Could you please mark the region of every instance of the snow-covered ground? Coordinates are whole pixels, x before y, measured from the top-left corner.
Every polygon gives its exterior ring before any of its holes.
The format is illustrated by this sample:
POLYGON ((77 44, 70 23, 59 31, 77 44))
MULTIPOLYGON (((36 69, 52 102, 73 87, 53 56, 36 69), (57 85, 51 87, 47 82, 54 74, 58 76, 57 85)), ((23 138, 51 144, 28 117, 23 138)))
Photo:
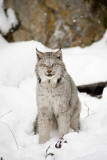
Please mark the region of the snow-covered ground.
MULTIPOLYGON (((35 66, 36 62, 36 58, 35 49, 37 48, 43 52, 52 50, 42 45, 41 43, 33 41, 14 43, 7 43, 4 39, 0 34, 0 157, 3 157, 3 160, 45 160, 46 153, 46 149, 50 146, 47 152, 55 154, 54 155, 46 158, 49 159, 62 160, 107 160, 107 88, 104 89, 103 95, 102 99, 99 99, 91 97, 85 93, 79 94, 82 103, 81 120, 81 129, 79 133, 74 133, 72 129, 68 134, 64 136, 64 140, 68 142, 63 144, 60 149, 55 148, 55 144, 57 143, 58 139, 58 135, 57 131, 51 133, 51 139, 46 143, 42 145, 38 145, 38 135, 34 135, 33 130, 33 122, 35 118, 37 113, 36 98, 36 79, 34 71, 35 66)), ((63 59, 66 65, 66 67, 69 73, 73 78, 76 84, 76 85, 92 83, 100 81, 107 81, 107 31, 102 40, 99 41, 90 46, 83 49, 79 47, 63 49, 63 59)))

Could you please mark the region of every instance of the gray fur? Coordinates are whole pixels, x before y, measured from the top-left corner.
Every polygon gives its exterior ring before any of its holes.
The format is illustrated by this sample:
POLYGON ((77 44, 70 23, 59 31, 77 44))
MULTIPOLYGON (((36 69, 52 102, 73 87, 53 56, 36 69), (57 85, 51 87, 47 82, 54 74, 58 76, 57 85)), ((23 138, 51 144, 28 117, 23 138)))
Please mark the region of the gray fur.
POLYGON ((35 133, 39 133, 39 143, 44 143, 50 139, 50 130, 54 128, 58 128, 59 138, 61 138, 66 134, 70 131, 69 130, 70 126, 75 131, 79 132, 80 122, 80 113, 81 107, 80 102, 78 96, 77 89, 72 79, 68 73, 67 72, 64 64, 62 60, 62 54, 61 49, 56 52, 49 52, 43 53, 37 50, 36 52, 37 54, 37 58, 38 60, 36 66, 36 73, 38 81, 37 86, 37 97, 38 114, 34 123, 34 131, 35 133))

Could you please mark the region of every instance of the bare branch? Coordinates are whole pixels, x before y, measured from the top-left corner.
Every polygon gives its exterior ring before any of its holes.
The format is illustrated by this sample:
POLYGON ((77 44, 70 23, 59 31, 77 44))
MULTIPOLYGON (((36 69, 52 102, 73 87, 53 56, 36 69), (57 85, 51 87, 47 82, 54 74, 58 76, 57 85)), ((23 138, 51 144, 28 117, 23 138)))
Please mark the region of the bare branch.
POLYGON ((94 112, 90 114, 90 110, 86 103, 84 101, 84 103, 87 108, 87 116, 84 118, 86 118, 91 115, 95 114, 95 112, 94 112))
POLYGON ((0 116, 0 118, 4 117, 6 115, 11 112, 13 111, 9 111, 0 116))
POLYGON ((87 116, 85 117, 86 119, 89 115, 89 108, 85 102, 84 103, 87 108, 87 116))
POLYGON ((0 120, 0 122, 1 122, 7 126, 10 131, 12 135, 16 145, 19 150, 19 147, 15 137, 12 130, 11 129, 6 123, 0 120))

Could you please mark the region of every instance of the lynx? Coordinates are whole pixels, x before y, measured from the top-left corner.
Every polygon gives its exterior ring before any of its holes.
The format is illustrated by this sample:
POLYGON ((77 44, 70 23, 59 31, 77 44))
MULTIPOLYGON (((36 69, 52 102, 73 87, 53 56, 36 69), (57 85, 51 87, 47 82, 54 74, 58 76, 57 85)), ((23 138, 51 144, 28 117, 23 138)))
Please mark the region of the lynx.
POLYGON ((77 89, 72 79, 68 73, 67 72, 64 63, 62 59, 62 52, 60 48, 57 52, 47 52, 43 53, 39 51, 36 48, 37 60, 36 69, 35 69, 38 82, 37 85, 37 97, 38 114, 34 123, 34 132, 39 134, 39 142, 40 144, 44 143, 50 139, 50 130, 54 128, 58 128, 59 139, 60 138, 61 138, 66 134, 69 132, 69 131, 70 126, 74 131, 78 132, 80 127, 80 112, 81 108, 80 101, 79 101, 77 89))

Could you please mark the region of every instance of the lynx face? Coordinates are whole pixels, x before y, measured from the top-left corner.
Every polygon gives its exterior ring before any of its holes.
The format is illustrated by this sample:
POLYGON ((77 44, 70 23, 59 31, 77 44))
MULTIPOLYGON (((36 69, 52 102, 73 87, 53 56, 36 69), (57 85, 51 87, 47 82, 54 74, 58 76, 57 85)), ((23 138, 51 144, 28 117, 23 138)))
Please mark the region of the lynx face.
POLYGON ((64 62, 63 64, 62 58, 62 54, 61 50, 58 50, 58 51, 54 53, 55 52, 49 52, 43 53, 37 50, 37 59, 38 59, 36 67, 36 72, 38 79, 40 79, 41 82, 48 81, 46 80, 51 80, 51 79, 55 81, 57 81, 57 79, 61 78, 62 75, 65 69, 64 62))

